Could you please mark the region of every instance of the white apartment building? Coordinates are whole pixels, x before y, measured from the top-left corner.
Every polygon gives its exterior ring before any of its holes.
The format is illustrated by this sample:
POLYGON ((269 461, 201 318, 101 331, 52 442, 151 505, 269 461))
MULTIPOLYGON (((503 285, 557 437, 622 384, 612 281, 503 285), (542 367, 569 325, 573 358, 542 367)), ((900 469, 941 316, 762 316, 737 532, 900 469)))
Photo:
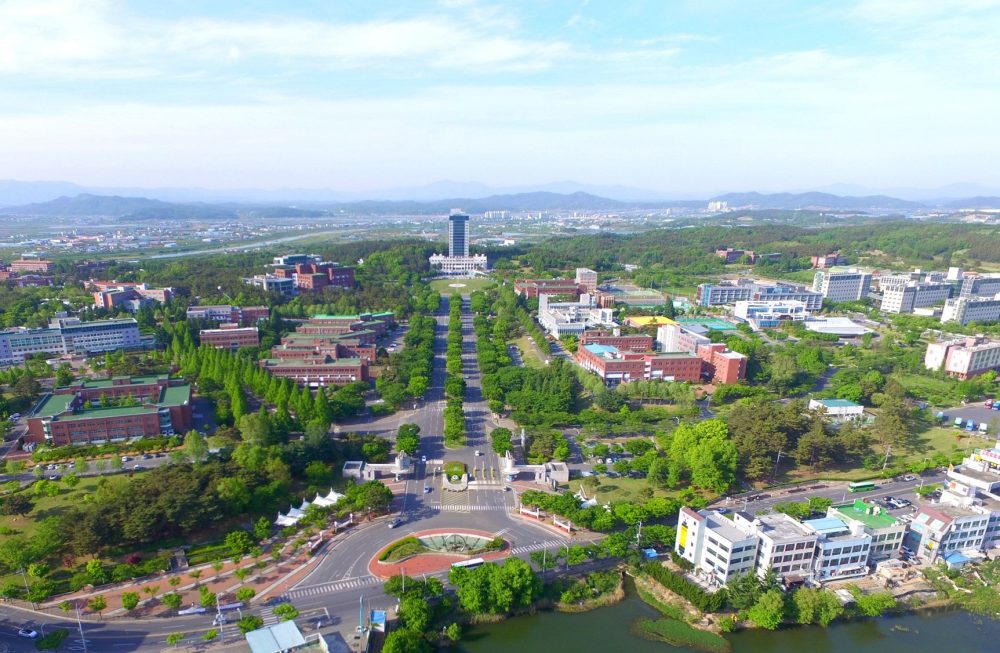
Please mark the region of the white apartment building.
POLYGON ((941 322, 956 322, 962 325, 973 323, 991 323, 1000 320, 1000 291, 992 297, 978 296, 964 296, 947 300, 942 311, 941 322))
POLYGON ((822 582, 847 578, 865 576, 868 572, 867 563, 873 538, 856 522, 850 525, 836 516, 804 521, 803 525, 817 535, 816 555, 813 569, 815 579, 822 582))
POLYGON ((928 344, 925 354, 925 368, 933 370, 943 370, 950 376, 964 380, 991 370, 1000 370, 1000 341, 993 341, 983 337, 965 337, 928 344))
POLYGON ((904 282, 879 283, 883 294, 881 310, 888 313, 913 313, 914 309, 928 307, 943 303, 950 297, 952 290, 952 285, 946 282, 911 281, 904 282))
POLYGON ((855 269, 844 272, 835 272, 827 270, 817 272, 814 277, 813 286, 813 291, 822 294, 823 298, 833 302, 855 301, 866 297, 870 291, 872 275, 855 269))
POLYGON ((733 522, 737 527, 746 530, 760 538, 755 564, 757 573, 762 579, 771 569, 783 580, 802 580, 811 575, 812 571, 818 535, 793 518, 783 513, 773 513, 750 516, 743 513, 735 513, 733 522))
POLYGON ((754 572, 759 537, 742 529, 735 523, 716 511, 695 511, 687 507, 681 507, 675 544, 676 553, 694 565, 696 569, 709 576, 713 583, 723 585, 737 577, 754 572))
POLYGON ((428 258, 431 267, 448 275, 470 275, 487 271, 488 262, 486 255, 459 256, 447 256, 440 254, 435 254, 428 258))

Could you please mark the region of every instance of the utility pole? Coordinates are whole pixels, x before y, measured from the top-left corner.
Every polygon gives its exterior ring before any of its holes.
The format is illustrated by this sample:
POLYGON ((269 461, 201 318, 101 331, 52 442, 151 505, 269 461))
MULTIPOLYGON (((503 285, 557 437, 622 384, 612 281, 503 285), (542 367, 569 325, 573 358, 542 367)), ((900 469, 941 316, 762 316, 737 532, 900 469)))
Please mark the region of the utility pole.
POLYGON ((886 469, 888 460, 890 453, 891 449, 891 445, 890 444, 887 448, 884 461, 882 468, 882 472, 886 469))
POLYGON ((772 484, 775 480, 782 454, 782 450, 780 448, 777 454, 774 472, 772 475, 772 484))
POLYGON ((221 610, 220 599, 221 592, 216 594, 216 598, 217 616, 216 620, 219 626, 220 638, 221 641, 224 641, 225 637, 224 630, 224 620, 222 616, 221 610))

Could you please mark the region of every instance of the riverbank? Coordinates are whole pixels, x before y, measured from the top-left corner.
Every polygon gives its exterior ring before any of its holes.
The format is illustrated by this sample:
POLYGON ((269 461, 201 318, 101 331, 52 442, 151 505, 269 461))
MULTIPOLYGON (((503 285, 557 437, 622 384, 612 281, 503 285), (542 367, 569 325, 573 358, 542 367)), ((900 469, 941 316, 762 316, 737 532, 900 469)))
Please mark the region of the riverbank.
MULTIPOLYGON (((838 621, 822 628, 786 628, 775 631, 751 629, 724 635, 732 653, 801 653, 805 651, 850 651, 854 653, 913 653, 921 651, 944 650, 964 653, 995 650, 1000 636, 1000 622, 986 620, 961 610, 928 608, 917 611, 872 618, 838 621)), ((548 611, 512 617, 500 624, 472 625, 455 648, 462 653, 550 653, 554 650, 626 650, 630 653, 699 653, 701 649, 645 638, 633 629, 633 623, 646 619, 655 620, 662 617, 660 612, 649 606, 627 587, 625 599, 613 605, 581 614, 548 611)))

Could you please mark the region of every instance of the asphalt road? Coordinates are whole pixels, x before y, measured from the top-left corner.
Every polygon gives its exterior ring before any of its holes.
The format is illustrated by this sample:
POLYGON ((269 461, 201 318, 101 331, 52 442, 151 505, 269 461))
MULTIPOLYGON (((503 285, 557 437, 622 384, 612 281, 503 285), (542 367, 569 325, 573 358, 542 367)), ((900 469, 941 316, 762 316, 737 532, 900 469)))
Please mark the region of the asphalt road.
POLYGON ((339 429, 378 434, 392 439, 400 423, 415 423, 422 429, 419 455, 427 458, 426 462, 418 461, 398 503, 401 526, 389 529, 385 520, 363 524, 322 553, 322 558, 313 571, 284 595, 300 609, 314 614, 326 608, 335 623, 327 627, 348 640, 358 621, 359 602, 367 608, 391 608, 395 601, 381 593, 381 581, 368 573, 368 563, 377 551, 391 542, 414 532, 431 529, 475 529, 502 535, 512 546, 514 554, 523 557, 543 548, 555 550, 569 540, 545 528, 511 517, 515 502, 515 491, 506 491, 499 458, 491 449, 488 434, 497 426, 481 393, 481 380, 476 358, 476 340, 467 301, 463 301, 463 374, 467 384, 465 404, 467 442, 463 448, 445 449, 443 437, 445 360, 449 300, 443 298, 437 321, 431 382, 425 398, 416 408, 374 420, 368 419, 342 425, 339 429), (442 489, 441 464, 444 460, 465 462, 473 483, 467 492, 452 492, 442 489))
MULTIPOLYGON (((946 473, 938 469, 934 469, 915 476, 915 480, 910 481, 896 480, 876 481, 876 489, 870 492, 860 493, 850 493, 846 482, 822 481, 786 488, 759 491, 731 497, 724 497, 712 503, 709 507, 716 508, 721 507, 733 510, 740 510, 752 514, 773 509, 774 504, 793 501, 804 501, 811 497, 821 497, 833 500, 835 504, 849 502, 856 498, 877 499, 888 497, 905 498, 916 504, 916 489, 925 484, 940 483, 946 479, 946 473)), ((894 515, 905 514, 912 511, 912 507, 889 511, 894 515)))

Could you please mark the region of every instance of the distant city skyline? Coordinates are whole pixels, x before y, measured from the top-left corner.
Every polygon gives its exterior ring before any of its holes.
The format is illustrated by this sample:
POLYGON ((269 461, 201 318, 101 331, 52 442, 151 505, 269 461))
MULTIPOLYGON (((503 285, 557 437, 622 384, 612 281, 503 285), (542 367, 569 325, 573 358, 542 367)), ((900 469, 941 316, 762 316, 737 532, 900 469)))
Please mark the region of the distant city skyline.
POLYGON ((845 188, 934 188, 960 183, 1000 189, 1000 130, 992 114, 1000 101, 1000 72, 994 42, 1000 23, 1000 0, 801 2, 479 2, 468 0, 416 3, 156 3, 62 0, 9 0, 0 6, 0 179, 67 181, 87 186, 228 189, 323 188, 362 193, 456 179, 496 187, 544 185, 559 180, 696 196, 728 191, 845 188))

